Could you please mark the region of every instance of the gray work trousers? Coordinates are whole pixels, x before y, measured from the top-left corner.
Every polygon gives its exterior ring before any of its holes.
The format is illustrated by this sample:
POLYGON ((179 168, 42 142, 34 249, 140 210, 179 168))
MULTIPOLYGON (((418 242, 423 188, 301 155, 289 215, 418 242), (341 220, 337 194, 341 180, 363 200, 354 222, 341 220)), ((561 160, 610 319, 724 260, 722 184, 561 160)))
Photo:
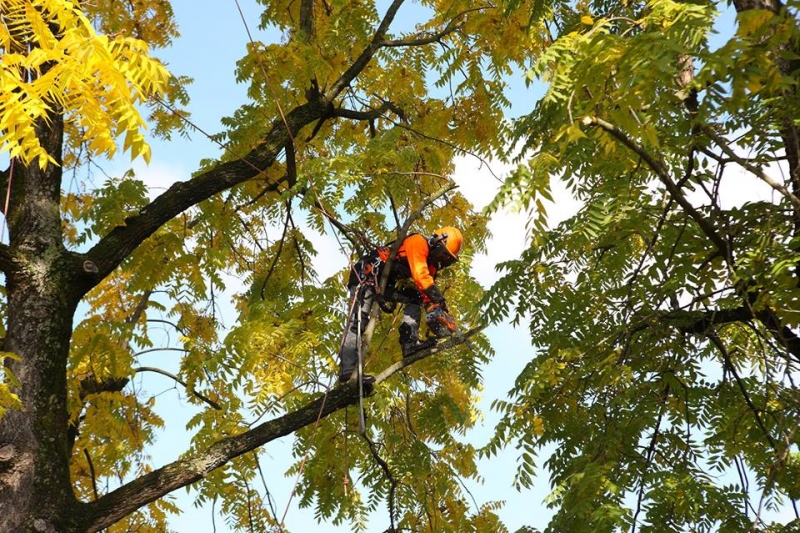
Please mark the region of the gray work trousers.
MULTIPOLYGON (((363 335, 368 323, 370 314, 375 298, 374 286, 366 284, 362 284, 349 287, 350 296, 348 324, 346 328, 339 356, 340 360, 340 367, 339 378, 341 382, 349 379, 358 364, 359 335, 363 335)), ((404 309, 402 322, 399 329, 400 333, 399 341, 401 345, 411 342, 416 342, 418 338, 421 315, 421 305, 414 303, 406 303, 404 309)))

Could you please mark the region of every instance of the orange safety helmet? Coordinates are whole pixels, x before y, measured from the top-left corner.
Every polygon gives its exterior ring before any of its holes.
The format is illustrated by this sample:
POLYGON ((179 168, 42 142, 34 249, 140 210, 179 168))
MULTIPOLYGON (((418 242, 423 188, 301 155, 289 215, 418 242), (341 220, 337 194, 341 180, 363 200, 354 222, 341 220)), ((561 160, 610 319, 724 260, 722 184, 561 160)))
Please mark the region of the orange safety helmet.
POLYGON ((434 235, 440 239, 444 243, 444 247, 453 259, 453 260, 457 260, 462 245, 463 239, 461 231, 455 227, 451 226, 445 226, 434 231, 434 235))

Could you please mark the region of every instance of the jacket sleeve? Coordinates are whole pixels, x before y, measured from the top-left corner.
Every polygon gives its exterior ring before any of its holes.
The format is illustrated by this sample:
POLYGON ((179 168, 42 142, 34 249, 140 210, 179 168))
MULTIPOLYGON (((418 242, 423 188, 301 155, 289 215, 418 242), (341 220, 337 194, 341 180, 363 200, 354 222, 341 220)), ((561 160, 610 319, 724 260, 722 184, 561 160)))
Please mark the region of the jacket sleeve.
POLYGON ((433 275, 435 271, 428 263, 429 250, 427 240, 421 235, 417 234, 409 237, 403 243, 412 278, 418 290, 423 293, 430 287, 434 285, 433 275))

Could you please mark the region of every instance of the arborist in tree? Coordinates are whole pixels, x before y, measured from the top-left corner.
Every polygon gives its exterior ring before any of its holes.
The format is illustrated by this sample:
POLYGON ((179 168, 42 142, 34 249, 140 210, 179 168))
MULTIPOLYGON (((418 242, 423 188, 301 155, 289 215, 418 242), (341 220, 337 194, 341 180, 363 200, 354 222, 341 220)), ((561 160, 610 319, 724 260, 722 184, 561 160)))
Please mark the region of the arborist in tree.
MULTIPOLYGON (((364 256, 352 267, 348 282, 350 297, 350 313, 340 353, 340 382, 348 381, 359 363, 358 353, 361 335, 366 327, 376 295, 383 311, 391 312, 391 308, 385 306, 385 302, 405 304, 403 319, 399 329, 399 340, 404 358, 435 343, 437 338, 451 335, 456 332, 455 321, 449 313, 444 296, 436 285, 434 279, 437 272, 457 261, 463 238, 460 230, 451 226, 445 226, 435 231, 431 237, 415 234, 408 235, 402 242, 392 263, 384 294, 379 291, 381 275, 391 252, 392 244, 379 247, 364 256), (419 339, 419 325, 423 305, 426 313, 426 323, 432 336, 425 340, 419 339)), ((365 375, 363 379, 366 384, 375 381, 373 377, 365 375)))

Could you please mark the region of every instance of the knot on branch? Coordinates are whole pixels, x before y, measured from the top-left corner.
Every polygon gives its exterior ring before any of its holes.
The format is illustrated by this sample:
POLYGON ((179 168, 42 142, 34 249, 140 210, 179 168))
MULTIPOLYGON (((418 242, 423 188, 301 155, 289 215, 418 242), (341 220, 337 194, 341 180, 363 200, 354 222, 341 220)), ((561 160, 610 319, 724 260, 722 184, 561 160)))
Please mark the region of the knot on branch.
POLYGON ((14 446, 10 444, 5 444, 7 445, 0 446, 0 463, 9 462, 12 458, 14 456, 15 450, 14 446))

